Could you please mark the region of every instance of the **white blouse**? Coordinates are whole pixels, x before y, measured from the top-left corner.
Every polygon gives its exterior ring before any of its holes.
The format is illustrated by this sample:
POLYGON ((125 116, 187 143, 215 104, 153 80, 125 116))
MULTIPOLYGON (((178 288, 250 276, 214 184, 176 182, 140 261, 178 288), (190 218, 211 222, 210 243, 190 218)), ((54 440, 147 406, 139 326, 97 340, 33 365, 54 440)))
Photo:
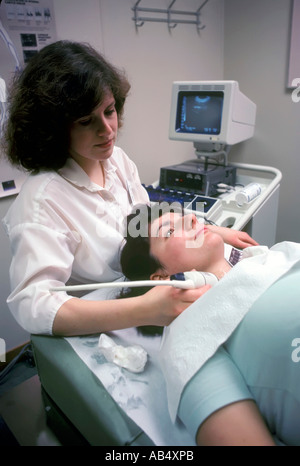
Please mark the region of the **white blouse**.
POLYGON ((58 172, 45 172, 29 176, 3 221, 11 242, 12 258, 10 277, 12 290, 7 302, 12 313, 20 325, 30 333, 52 334, 52 327, 56 313, 63 303, 72 297, 64 292, 49 292, 50 288, 66 284, 88 283, 114 281, 122 277, 119 258, 124 232, 124 219, 131 211, 133 206, 138 203, 145 203, 149 201, 146 190, 142 187, 137 170, 135 165, 120 148, 115 147, 112 156, 103 163, 105 174, 105 188, 92 182, 80 166, 72 158, 68 159, 66 165, 58 172))

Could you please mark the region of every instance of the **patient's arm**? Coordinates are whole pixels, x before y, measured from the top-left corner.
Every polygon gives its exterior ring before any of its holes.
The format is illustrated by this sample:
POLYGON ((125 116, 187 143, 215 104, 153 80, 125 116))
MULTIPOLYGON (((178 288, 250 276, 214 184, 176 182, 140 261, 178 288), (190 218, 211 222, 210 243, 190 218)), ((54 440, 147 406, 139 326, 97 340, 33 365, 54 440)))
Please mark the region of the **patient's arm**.
POLYGON ((273 439, 254 401, 250 400, 246 400, 230 404, 216 411, 207 418, 200 427, 197 434, 197 444, 203 446, 275 446, 273 439))
POLYGON ((240 249, 243 249, 250 246, 255 246, 259 244, 245 232, 231 229, 229 228, 212 225, 206 225, 206 227, 218 234, 223 238, 224 242, 233 246, 240 249))

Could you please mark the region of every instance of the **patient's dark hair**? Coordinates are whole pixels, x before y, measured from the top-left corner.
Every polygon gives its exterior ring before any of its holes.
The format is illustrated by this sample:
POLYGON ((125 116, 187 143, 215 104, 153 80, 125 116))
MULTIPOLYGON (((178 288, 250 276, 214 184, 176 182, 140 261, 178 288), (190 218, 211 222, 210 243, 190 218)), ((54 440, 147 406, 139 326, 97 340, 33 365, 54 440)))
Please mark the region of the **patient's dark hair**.
MULTIPOLYGON (((125 243, 121 253, 121 263, 122 271, 126 278, 130 280, 149 280, 151 275, 159 269, 164 269, 164 265, 154 256, 150 253, 150 248, 149 227, 155 219, 161 217, 164 213, 175 212, 180 212, 182 215, 182 206, 178 203, 171 203, 163 202, 152 206, 146 205, 140 205, 136 206, 133 212, 127 217, 125 243)), ((133 288, 131 292, 135 295, 139 295, 146 291, 142 288, 133 288)))
MULTIPOLYGON (((149 224, 150 226, 154 211, 150 206, 145 205, 135 206, 134 210, 127 218, 126 229, 126 233, 125 237, 126 241, 121 253, 121 263, 122 271, 126 278, 132 281, 139 280, 149 280, 152 273, 163 267, 161 263, 150 253, 150 240, 148 232, 149 224)), ((152 287, 133 287, 120 293, 119 298, 139 296, 149 291, 152 287)), ((145 336, 154 336, 162 333, 163 328, 155 326, 143 326, 136 329, 145 336)))
POLYGON ((58 41, 45 47, 32 57, 22 72, 15 77, 9 98, 9 116, 6 127, 4 146, 4 151, 12 164, 21 166, 30 171, 35 172, 42 170, 56 170, 63 167, 68 157, 69 141, 69 132, 71 124, 78 119, 91 113, 103 100, 109 90, 114 97, 119 126, 121 126, 124 105, 130 86, 124 74, 113 66, 100 54, 89 45, 70 41, 58 41))
MULTIPOLYGON (((149 225, 151 224, 151 217, 153 221, 153 209, 147 205, 143 205, 139 206, 136 206, 133 212, 127 217, 125 243, 121 253, 121 265, 122 271, 126 278, 133 281, 136 280, 149 280, 152 273, 156 272, 163 265, 150 253, 150 240, 148 232, 149 225)), ((136 293, 141 294, 141 289, 137 287, 136 293)))

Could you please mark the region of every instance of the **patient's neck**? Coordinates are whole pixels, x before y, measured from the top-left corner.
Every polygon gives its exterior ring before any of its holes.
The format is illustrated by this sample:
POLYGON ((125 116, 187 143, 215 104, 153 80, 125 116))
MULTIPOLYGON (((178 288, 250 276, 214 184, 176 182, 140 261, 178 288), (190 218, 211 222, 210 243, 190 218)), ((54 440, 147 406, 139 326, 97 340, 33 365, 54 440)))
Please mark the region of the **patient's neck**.
POLYGON ((219 279, 223 278, 231 269, 232 268, 228 261, 224 258, 223 258, 218 261, 210 266, 208 272, 212 273, 219 279))

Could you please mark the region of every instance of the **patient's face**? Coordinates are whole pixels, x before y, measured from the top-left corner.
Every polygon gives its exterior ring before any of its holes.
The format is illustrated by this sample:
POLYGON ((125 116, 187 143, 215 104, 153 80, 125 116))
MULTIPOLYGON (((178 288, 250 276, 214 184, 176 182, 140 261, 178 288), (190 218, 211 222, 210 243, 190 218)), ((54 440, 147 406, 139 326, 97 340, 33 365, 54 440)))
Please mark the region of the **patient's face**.
POLYGON ((180 272, 188 271, 194 269, 204 271, 209 271, 212 264, 224 256, 224 242, 220 235, 212 232, 201 222, 199 222, 194 214, 184 215, 177 213, 166 213, 159 218, 154 220, 150 228, 150 248, 151 252, 163 265, 168 275, 180 272))

